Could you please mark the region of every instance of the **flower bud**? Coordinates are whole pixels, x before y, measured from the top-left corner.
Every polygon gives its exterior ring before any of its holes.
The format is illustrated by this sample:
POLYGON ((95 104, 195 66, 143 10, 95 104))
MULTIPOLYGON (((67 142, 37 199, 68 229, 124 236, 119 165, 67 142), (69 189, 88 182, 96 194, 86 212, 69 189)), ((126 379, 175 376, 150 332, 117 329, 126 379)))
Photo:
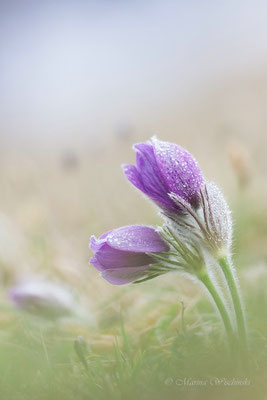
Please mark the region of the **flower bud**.
POLYGON ((210 244, 212 248, 216 251, 220 252, 224 250, 229 251, 231 246, 232 236, 232 225, 231 212, 222 192, 214 182, 206 182, 202 187, 200 193, 201 193, 202 207, 203 218, 205 222, 205 226, 207 233, 206 237, 210 244))

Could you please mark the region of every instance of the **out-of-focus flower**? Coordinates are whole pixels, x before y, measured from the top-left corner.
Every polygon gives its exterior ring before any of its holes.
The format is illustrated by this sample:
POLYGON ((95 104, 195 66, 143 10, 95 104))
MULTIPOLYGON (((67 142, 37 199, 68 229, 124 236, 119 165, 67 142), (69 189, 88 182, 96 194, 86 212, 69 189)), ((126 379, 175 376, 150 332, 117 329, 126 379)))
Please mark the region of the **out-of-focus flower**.
POLYGON ((74 303, 73 298, 69 292, 62 287, 53 283, 37 280, 31 280, 12 287, 9 291, 9 296, 17 308, 43 318, 54 319, 71 315, 74 303))
POLYGON ((153 266, 159 262, 148 253, 159 253, 168 251, 169 247, 168 245, 154 228, 140 225, 135 225, 131 226, 127 226, 112 230, 104 234, 98 239, 93 236, 91 237, 90 246, 95 254, 91 259, 90 263, 101 272, 102 277, 113 284, 124 284, 133 282, 155 273, 153 266))
POLYGON ((199 205, 199 190, 203 180, 202 172, 193 156, 186 150, 177 144, 161 141, 154 137, 150 141, 133 145, 136 152, 136 166, 132 165, 123 165, 124 172, 128 180, 151 199, 159 206, 165 210, 182 213, 182 209, 168 196, 172 193, 180 197, 195 208, 199 205))

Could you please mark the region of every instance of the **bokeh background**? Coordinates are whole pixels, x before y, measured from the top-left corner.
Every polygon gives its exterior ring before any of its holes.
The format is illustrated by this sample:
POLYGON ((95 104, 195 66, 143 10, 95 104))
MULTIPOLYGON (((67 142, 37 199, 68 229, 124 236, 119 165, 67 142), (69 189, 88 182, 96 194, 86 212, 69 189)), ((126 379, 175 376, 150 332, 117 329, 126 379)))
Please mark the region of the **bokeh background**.
MULTIPOLYGON (((0 2, 0 188, 0 270, 2 313, 2 350, 7 352, 11 364, 3 364, 7 383, 11 382, 16 350, 10 337, 23 331, 19 317, 13 315, 7 288, 28 277, 37 276, 62 285, 75 294, 77 303, 87 312, 94 327, 93 332, 81 321, 65 325, 61 340, 69 342, 79 334, 83 334, 97 348, 109 348, 120 326, 121 315, 125 315, 125 327, 137 341, 152 327, 156 326, 166 310, 182 301, 189 311, 201 296, 197 287, 178 276, 167 276, 137 287, 113 287, 99 277, 96 271, 87 265, 90 254, 88 247, 90 234, 98 235, 111 228, 134 223, 160 224, 156 209, 131 187, 124 177, 120 165, 134 161, 133 143, 146 140, 154 134, 160 139, 177 142, 194 154, 208 179, 216 181, 223 189, 232 207, 235 224, 234 254, 244 290, 251 290, 252 306, 250 317, 266 299, 266 288, 267 236, 266 198, 267 147, 267 4, 264 0, 248 1, 178 1, 164 0, 122 1, 118 0, 16 1, 0 2)), ((31 380, 33 360, 21 357, 30 374, 26 377, 16 372, 18 387, 31 380)), ((263 305, 253 327, 264 332, 261 318, 265 310, 263 305)), ((11 386, 7 385, 4 394, 10 393, 11 386)))

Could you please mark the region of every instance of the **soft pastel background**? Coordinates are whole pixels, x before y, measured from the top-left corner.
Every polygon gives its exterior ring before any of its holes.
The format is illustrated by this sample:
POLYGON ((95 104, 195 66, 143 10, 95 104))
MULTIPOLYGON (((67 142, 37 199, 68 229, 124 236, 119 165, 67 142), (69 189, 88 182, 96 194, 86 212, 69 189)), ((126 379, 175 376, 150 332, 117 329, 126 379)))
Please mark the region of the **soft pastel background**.
MULTIPOLYGON (((177 275, 166 276, 138 286, 114 287, 102 280, 88 262, 89 257, 88 242, 91 234, 100 234, 111 228, 134 223, 157 224, 161 222, 156 210, 124 179, 120 164, 134 161, 132 143, 146 140, 155 133, 160 139, 178 142, 194 154, 208 179, 215 180, 223 189, 232 207, 235 224, 234 256, 247 307, 254 352, 251 386, 231 391, 232 398, 250 398, 255 393, 261 399, 266 364, 267 200, 266 174, 267 170, 267 27, 266 23, 267 5, 265 1, 138 1, 103 0, 35 1, 6 1, 0 2, 0 188, 0 272, 1 286, 0 343, 0 392, 3 399, 78 399, 105 398, 107 391, 110 398, 162 398, 161 391, 171 390, 169 395, 177 399, 181 389, 166 378, 191 377, 212 374, 235 376, 226 362, 225 369, 214 371, 224 347, 217 347, 223 340, 220 324, 206 298, 196 285, 177 275), (38 276, 63 286, 72 293, 83 317, 51 324, 37 321, 15 311, 7 295, 8 287, 33 276, 38 276), (86 375, 72 344, 78 335, 83 335, 91 347, 84 353, 90 364, 90 374, 86 375), (201 354, 207 345, 211 353, 201 354), (185 320, 189 334, 184 332, 185 320)), ((202 398, 203 390, 198 387, 193 391, 183 387, 184 398, 202 398)), ((210 388, 213 398, 225 398, 225 387, 210 388)))

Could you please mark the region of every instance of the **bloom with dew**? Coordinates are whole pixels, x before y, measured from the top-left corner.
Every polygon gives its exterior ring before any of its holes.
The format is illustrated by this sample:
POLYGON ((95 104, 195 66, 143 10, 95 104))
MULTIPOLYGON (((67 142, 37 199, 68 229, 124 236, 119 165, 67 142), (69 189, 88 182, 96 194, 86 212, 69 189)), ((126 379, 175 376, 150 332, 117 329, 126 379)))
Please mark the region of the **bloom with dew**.
POLYGON ((231 261, 232 222, 230 210, 221 191, 214 183, 205 180, 201 171, 192 155, 177 144, 164 142, 152 137, 151 141, 134 145, 136 156, 136 165, 123 165, 124 172, 127 178, 131 183, 159 206, 161 215, 164 220, 164 225, 156 231, 152 228, 137 225, 120 228, 107 232, 98 239, 91 237, 91 249, 96 253, 90 261, 99 270, 104 278, 113 284, 138 283, 155 277, 167 272, 178 270, 189 274, 205 286, 222 318, 229 340, 231 351, 235 354, 236 340, 232 320, 229 315, 229 308, 217 282, 214 274, 210 273, 210 263, 214 266, 219 264, 225 277, 225 282, 231 294, 233 308, 235 312, 237 329, 241 345, 240 350, 247 347, 245 315, 241 300, 234 268, 231 261))
POLYGON ((9 296, 16 307, 21 310, 32 314, 36 316, 48 319, 56 319, 62 317, 70 316, 73 312, 74 301, 72 295, 63 287, 53 283, 36 279, 32 279, 16 285, 9 289, 9 296))
POLYGON ((95 254, 90 261, 93 266, 101 272, 101 276, 111 283, 119 285, 130 283, 143 278, 149 275, 153 275, 159 272, 156 267, 158 263, 156 259, 149 254, 154 253, 159 254, 168 251, 169 246, 155 229, 151 227, 139 225, 133 225, 131 226, 125 226, 105 233, 98 239, 94 236, 91 237, 90 246, 95 254))
POLYGON ((200 201, 199 194, 200 187, 203 182, 203 178, 202 173, 194 157, 186 150, 177 144, 161 141, 154 137, 150 141, 133 145, 136 152, 136 166, 127 164, 123 166, 124 173, 129 181, 158 205, 162 209, 174 212, 181 213, 182 209, 170 198, 169 194, 173 193, 179 196, 187 202, 193 207, 197 207, 200 201))

